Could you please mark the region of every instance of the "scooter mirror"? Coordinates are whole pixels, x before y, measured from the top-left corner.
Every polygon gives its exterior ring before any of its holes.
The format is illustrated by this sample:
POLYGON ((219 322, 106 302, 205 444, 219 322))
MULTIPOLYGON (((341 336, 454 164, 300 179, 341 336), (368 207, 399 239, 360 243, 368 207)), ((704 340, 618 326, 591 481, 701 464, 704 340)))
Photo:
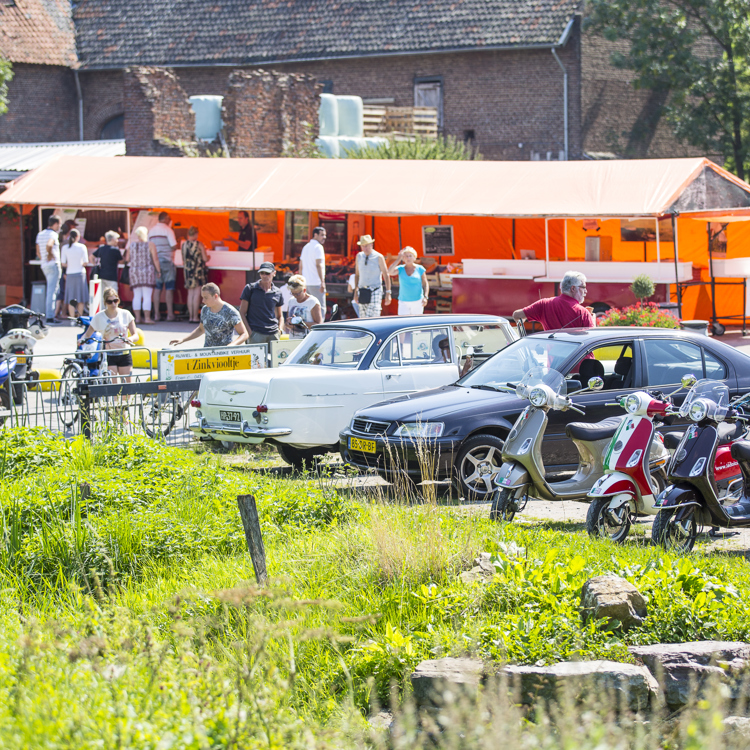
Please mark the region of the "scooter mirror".
POLYGON ((692 374, 685 374, 681 379, 681 384, 683 388, 688 389, 692 388, 697 381, 697 377, 692 374))
POLYGON ((601 391, 604 387, 604 380, 600 377, 596 376, 589 379, 588 382, 588 388, 593 391, 601 391))
POLYGON ((474 347, 472 346, 468 346, 466 352, 466 356, 473 356, 474 354, 474 347))

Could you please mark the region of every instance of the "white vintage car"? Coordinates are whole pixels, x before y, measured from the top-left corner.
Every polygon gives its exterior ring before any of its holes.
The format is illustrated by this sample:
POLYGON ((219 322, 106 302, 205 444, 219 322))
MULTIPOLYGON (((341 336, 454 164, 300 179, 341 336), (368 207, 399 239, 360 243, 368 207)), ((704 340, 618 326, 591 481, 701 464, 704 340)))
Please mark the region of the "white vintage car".
POLYGON ((475 360, 481 361, 507 346, 516 336, 515 329, 503 318, 486 315, 457 314, 346 320, 316 326, 280 368, 205 374, 197 398, 196 421, 191 424, 190 429, 203 439, 249 443, 273 442, 286 462, 298 469, 318 455, 338 451, 339 433, 346 428, 357 410, 384 400, 455 382, 468 355, 473 354, 475 360))

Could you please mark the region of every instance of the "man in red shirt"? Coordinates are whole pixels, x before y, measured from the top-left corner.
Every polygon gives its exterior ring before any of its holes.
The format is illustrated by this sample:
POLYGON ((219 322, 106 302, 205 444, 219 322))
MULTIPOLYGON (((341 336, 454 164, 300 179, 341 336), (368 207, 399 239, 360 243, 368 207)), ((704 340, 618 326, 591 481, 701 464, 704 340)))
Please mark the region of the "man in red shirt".
POLYGON ((556 297, 541 299, 522 309, 514 311, 513 318, 520 323, 524 320, 539 321, 542 325, 544 331, 564 328, 595 327, 595 318, 591 309, 582 305, 586 292, 586 277, 578 272, 570 271, 565 274, 560 286, 561 294, 556 297))

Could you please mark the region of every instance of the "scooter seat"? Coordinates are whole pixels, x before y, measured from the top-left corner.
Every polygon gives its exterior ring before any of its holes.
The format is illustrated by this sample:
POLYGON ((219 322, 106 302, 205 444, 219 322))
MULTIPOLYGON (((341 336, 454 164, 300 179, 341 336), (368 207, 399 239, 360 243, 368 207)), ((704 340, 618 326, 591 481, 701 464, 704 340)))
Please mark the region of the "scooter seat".
POLYGON ((677 432, 670 432, 663 435, 664 439, 664 444, 667 449, 674 450, 678 447, 681 440, 683 436, 683 433, 677 432))
POLYGON ((738 421, 737 423, 725 422, 720 423, 717 430, 719 439, 718 445, 726 445, 742 437, 746 429, 744 423, 738 421))
POLYGON ((739 461, 741 460, 750 461, 750 441, 740 440, 733 443, 731 447, 731 456, 739 461))
POLYGON ((565 427, 566 434, 569 438, 587 441, 593 441, 607 439, 611 439, 624 419, 624 416, 608 418, 598 423, 571 422, 565 427))

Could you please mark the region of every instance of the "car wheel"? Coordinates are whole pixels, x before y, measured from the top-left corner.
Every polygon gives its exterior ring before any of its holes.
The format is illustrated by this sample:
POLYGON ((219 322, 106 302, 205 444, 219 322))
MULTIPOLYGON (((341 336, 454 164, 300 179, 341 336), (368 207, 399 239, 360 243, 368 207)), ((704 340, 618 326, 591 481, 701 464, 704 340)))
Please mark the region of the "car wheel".
POLYGON ((488 500, 495 488, 494 481, 502 465, 502 450, 505 443, 502 439, 490 434, 479 434, 466 440, 458 453, 454 466, 454 476, 457 489, 462 496, 471 501, 488 500))
POLYGON ((696 540, 698 531, 697 515, 695 506, 691 506, 680 521, 673 520, 676 509, 662 510, 657 514, 652 527, 652 542, 660 545, 667 550, 679 553, 686 553, 692 550, 696 540))
POLYGON ((622 543, 626 538, 631 526, 629 503, 625 503, 614 510, 609 509, 611 497, 605 497, 592 500, 587 513, 586 522, 587 533, 593 537, 608 539, 616 543, 622 543))
POLYGON ((315 467, 315 457, 321 454, 319 449, 298 449, 286 444, 277 444, 277 450, 281 458, 296 471, 301 473, 306 470, 309 471, 315 467))
POLYGON ((492 501, 490 513, 490 520, 499 521, 511 522, 514 518, 517 511, 517 505, 510 489, 505 488, 501 490, 495 490, 492 496, 492 501))

